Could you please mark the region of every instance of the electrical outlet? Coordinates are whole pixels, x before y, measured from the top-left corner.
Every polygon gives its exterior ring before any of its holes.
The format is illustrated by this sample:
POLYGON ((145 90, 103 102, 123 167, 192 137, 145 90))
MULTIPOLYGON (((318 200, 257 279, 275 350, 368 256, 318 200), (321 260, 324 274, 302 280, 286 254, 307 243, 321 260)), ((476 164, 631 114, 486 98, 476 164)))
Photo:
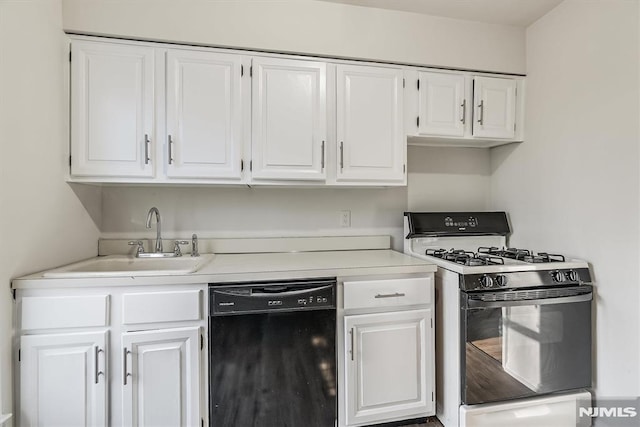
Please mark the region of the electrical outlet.
POLYGON ((351 225, 351 212, 348 210, 343 210, 345 211, 340 211, 339 222, 340 226, 343 227, 350 227, 351 225))

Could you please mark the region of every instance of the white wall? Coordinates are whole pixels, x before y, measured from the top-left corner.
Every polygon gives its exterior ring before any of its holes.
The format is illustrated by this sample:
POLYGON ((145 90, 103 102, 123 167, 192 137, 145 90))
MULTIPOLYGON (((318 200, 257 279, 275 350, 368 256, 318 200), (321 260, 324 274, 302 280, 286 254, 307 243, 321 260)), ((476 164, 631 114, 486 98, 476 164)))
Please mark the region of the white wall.
MULTIPOLYGON (((97 251, 98 229, 75 193, 64 181, 67 148, 67 96, 64 69, 64 59, 68 49, 62 32, 61 5, 59 0, 0 1, 0 127, 1 131, 0 150, 0 380, 0 412, 12 412, 11 348, 13 302, 9 288, 10 278, 94 255, 97 251)), ((95 211, 100 200, 98 190, 81 190, 83 200, 95 211)))
POLYGON ((245 0, 223 1, 199 0, 64 0, 64 28, 68 31, 200 44, 373 60, 516 73, 523 73, 525 69, 524 42, 524 28, 473 22, 395 11, 308 0, 245 0))
POLYGON ((402 214, 406 207, 406 188, 366 189, 337 189, 253 188, 180 187, 167 188, 143 187, 106 187, 103 191, 103 237, 155 237, 155 220, 150 231, 144 227, 149 207, 156 206, 161 211, 163 236, 189 238, 194 231, 201 237, 295 236, 314 235, 353 235, 388 234, 393 236, 393 246, 400 250, 402 246, 402 214), (339 224, 339 213, 343 210, 351 210, 351 228, 341 228, 339 224))
POLYGON ((527 29, 527 58, 526 143, 495 149, 492 156, 492 207, 509 211, 514 230, 511 243, 541 250, 554 250, 591 261, 597 286, 595 390, 598 396, 636 396, 640 394, 639 371, 639 271, 639 157, 639 14, 637 1, 617 0, 567 0, 527 29))
POLYGON ((202 237, 221 237, 388 234, 392 236, 392 244, 396 250, 402 250, 402 213, 407 210, 484 210, 489 207, 490 185, 490 151, 486 149, 419 147, 410 146, 408 150, 408 187, 394 188, 280 188, 258 187, 251 188, 187 187, 138 187, 122 186, 104 187, 102 191, 102 238, 154 237, 155 224, 150 231, 144 227, 149 207, 156 206, 161 211, 163 235, 169 238, 188 238, 194 231, 202 237), (351 227, 345 228, 339 226, 339 213, 344 210, 351 211, 351 227))
POLYGON ((408 146, 408 211, 478 211, 487 210, 490 205, 490 199, 491 157, 489 149, 469 148, 455 148, 408 146))

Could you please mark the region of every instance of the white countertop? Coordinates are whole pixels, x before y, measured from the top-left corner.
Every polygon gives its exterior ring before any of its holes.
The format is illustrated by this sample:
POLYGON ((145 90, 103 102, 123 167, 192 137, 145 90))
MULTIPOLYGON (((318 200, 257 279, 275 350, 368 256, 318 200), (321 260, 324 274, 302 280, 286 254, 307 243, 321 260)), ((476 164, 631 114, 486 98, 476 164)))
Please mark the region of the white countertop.
POLYGON ((151 285, 183 284, 283 279, 322 277, 337 277, 367 275, 430 273, 436 271, 436 266, 431 262, 413 257, 388 249, 323 251, 307 252, 225 254, 216 254, 210 262, 194 273, 177 275, 73 278, 45 278, 41 272, 12 280, 12 288, 17 289, 56 287, 85 287, 151 285))

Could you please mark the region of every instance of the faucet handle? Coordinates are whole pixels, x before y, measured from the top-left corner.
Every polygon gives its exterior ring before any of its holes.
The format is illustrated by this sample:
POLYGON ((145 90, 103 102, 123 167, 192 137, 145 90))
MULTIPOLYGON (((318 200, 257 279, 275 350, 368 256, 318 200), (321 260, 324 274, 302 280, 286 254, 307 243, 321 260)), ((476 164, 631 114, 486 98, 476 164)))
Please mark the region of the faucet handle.
POLYGON ((131 240, 133 241, 128 241, 128 245, 132 246, 136 246, 137 244, 136 252, 136 256, 137 256, 142 253, 144 253, 144 249, 143 242, 140 240, 131 240))
POLYGON ((198 243, 198 239, 197 234, 194 233, 192 236, 192 247, 191 256, 193 257, 197 257, 199 256, 198 243))
POLYGON ((182 256, 182 252, 180 248, 180 245, 187 245, 191 242, 184 240, 176 240, 175 243, 174 248, 174 252, 175 256, 182 256))

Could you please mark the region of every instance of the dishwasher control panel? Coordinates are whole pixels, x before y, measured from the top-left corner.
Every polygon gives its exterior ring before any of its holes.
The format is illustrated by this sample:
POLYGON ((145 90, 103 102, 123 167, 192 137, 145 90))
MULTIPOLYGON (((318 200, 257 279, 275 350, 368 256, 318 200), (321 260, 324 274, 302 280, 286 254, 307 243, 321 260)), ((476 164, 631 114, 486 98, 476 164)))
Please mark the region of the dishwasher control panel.
POLYGON ((317 279, 306 281, 272 282, 226 285, 210 285, 209 289, 210 301, 210 316, 222 315, 277 311, 291 311, 321 309, 335 309, 336 303, 336 279, 317 279))
POLYGON ((329 300, 330 299, 325 296, 323 296, 320 294, 316 295, 312 295, 305 298, 299 298, 297 302, 299 306, 300 305, 304 306, 308 304, 310 305, 314 305, 326 304, 329 300))

